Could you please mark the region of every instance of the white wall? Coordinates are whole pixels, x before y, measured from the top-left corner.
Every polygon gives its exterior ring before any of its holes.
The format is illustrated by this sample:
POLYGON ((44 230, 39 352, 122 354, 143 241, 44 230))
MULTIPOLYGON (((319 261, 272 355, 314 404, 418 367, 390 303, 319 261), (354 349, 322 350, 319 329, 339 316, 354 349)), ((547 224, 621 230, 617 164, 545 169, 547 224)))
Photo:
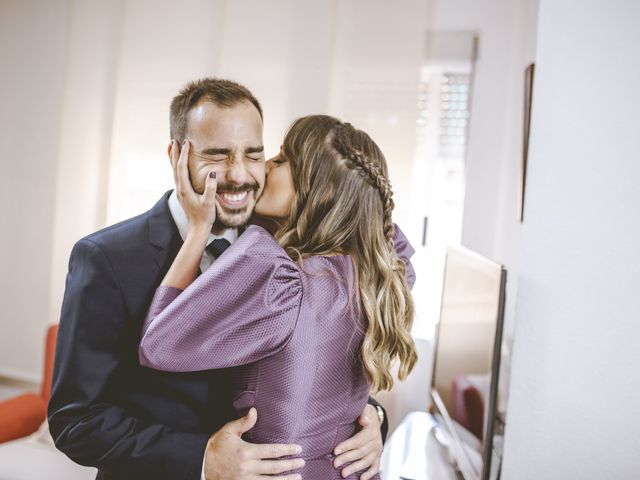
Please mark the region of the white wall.
POLYGON ((542 0, 540 8, 531 150, 516 323, 511 391, 507 422, 503 478, 507 480, 548 479, 636 479, 640 471, 638 405, 640 405, 638 283, 640 276, 640 187, 640 168, 637 143, 640 65, 638 50, 640 43, 640 3, 621 0, 602 2, 542 0))
POLYGON ((40 378, 42 367, 45 325, 53 320, 49 317, 50 277, 52 259, 51 232, 53 227, 57 160, 60 137, 60 122, 65 71, 68 12, 66 1, 59 0, 32 2, 16 1, 3 2, 0 6, 0 64, 3 70, 0 79, 0 142, 2 146, 0 184, 0 304, 2 304, 0 346, 0 374, 30 379, 40 378))
MULTIPOLYGON (((104 225, 106 213, 106 201, 114 108, 115 80, 118 69, 119 37, 122 14, 122 2, 114 0, 93 0, 89 2, 73 1, 68 3, 67 40, 65 45, 64 80, 62 96, 62 109, 56 127, 59 132, 59 149, 50 156, 48 162, 56 164, 54 213, 50 244, 51 256, 50 293, 48 323, 57 323, 64 290, 64 279, 67 271, 69 254, 73 245, 77 240, 104 225)), ((38 35, 41 41, 47 37, 38 35)))

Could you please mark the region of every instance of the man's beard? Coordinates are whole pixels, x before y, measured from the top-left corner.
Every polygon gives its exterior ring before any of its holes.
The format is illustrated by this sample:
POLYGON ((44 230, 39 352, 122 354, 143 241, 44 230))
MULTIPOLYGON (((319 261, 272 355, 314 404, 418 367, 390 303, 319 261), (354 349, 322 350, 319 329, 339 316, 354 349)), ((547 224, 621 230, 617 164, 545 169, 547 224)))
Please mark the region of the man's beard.
POLYGON ((219 228, 223 228, 227 229, 234 228, 241 228, 247 225, 249 222, 258 199, 256 196, 260 186, 256 183, 233 184, 231 183, 219 183, 217 190, 226 193, 238 193, 248 191, 253 191, 254 198, 253 205, 250 204, 243 208, 231 209, 225 208, 218 204, 216 210, 216 220, 214 225, 219 228))
POLYGON ((248 207, 240 209, 223 209, 218 205, 216 209, 216 218, 214 226, 225 229, 236 228, 242 228, 248 224, 253 210, 248 207))

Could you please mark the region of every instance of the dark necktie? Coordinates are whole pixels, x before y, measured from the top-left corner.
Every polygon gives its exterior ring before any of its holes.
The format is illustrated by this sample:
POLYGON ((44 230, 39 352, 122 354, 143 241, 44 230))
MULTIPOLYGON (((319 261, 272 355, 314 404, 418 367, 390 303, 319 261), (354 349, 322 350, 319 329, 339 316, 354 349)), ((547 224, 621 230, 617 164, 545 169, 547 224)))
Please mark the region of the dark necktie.
POLYGON ((211 254, 217 259, 231 244, 229 241, 223 238, 215 239, 205 248, 211 254))

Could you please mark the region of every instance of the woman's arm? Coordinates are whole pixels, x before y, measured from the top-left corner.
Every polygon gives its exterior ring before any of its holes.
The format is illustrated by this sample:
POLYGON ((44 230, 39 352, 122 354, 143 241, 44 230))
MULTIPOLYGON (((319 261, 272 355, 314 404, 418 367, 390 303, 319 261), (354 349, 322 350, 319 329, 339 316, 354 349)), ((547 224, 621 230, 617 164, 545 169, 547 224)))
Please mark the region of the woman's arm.
POLYGON ((176 141, 172 141, 170 156, 176 184, 176 194, 188 218, 189 228, 187 236, 179 252, 162 282, 161 285, 183 290, 192 283, 196 276, 203 253, 216 216, 216 208, 215 197, 217 186, 215 172, 211 172, 207 175, 205 190, 202 195, 196 193, 190 183, 187 164, 190 147, 190 143, 186 139, 181 152, 176 141))
POLYGON ((194 228, 190 230, 184 242, 165 277, 162 282, 161 286, 171 287, 183 290, 187 288, 193 281, 197 275, 210 230, 194 228))
POLYGON ((192 371, 223 368, 251 363, 274 354, 286 346, 293 332, 298 319, 302 296, 302 281, 300 269, 286 254, 266 231, 256 226, 250 226, 218 260, 183 291, 170 286, 160 286, 157 290, 146 318, 139 350, 140 364, 164 371, 192 371))

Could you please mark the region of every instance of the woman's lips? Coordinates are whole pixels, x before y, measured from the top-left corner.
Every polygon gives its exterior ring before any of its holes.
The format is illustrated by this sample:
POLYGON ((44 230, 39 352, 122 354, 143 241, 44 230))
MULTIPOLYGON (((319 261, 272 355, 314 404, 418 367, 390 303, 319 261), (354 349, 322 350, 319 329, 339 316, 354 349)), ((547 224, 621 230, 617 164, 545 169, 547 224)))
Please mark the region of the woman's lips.
POLYGON ((251 191, 247 190, 248 191, 236 192, 218 192, 217 196, 220 203, 231 208, 241 208, 247 205, 249 201, 250 197, 251 191))

